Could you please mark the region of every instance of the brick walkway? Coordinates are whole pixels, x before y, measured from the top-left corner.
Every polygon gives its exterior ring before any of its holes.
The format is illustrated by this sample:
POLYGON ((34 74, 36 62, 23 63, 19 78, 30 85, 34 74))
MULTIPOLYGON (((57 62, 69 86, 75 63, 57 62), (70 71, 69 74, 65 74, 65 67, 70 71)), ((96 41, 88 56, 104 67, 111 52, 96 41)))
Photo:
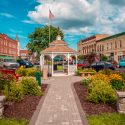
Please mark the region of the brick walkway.
POLYGON ((32 125, 86 125, 86 119, 84 122, 84 115, 82 121, 80 115, 76 102, 71 86, 73 82, 80 81, 81 79, 80 77, 74 76, 70 76, 68 77, 53 77, 52 79, 48 80, 47 80, 43 83, 51 84, 48 92, 46 96, 42 106, 39 112, 39 114, 35 122, 36 123, 32 125))

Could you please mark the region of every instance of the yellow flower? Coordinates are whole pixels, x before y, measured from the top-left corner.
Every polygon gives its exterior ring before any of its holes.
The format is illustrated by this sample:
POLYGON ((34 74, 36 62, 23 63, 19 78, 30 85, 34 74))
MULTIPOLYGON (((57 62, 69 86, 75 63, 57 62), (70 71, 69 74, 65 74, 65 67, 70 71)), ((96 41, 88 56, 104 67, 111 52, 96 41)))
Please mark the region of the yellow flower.
POLYGON ((123 80, 121 76, 118 74, 113 74, 109 75, 109 77, 110 81, 115 80, 121 80, 122 81, 123 80))
POLYGON ((104 74, 99 74, 99 73, 95 75, 92 77, 92 80, 99 79, 104 81, 108 83, 110 82, 110 80, 108 76, 104 74))

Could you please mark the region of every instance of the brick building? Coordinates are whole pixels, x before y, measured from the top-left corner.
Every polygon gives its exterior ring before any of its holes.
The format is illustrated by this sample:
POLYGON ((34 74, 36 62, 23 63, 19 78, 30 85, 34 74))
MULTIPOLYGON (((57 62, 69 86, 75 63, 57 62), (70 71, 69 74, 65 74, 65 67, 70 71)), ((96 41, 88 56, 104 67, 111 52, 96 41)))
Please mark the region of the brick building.
POLYGON ((10 38, 11 37, 6 36, 8 35, 2 34, 0 32, 0 58, 17 59, 16 58, 18 57, 19 51, 19 45, 18 38, 17 36, 15 40, 10 38))
POLYGON ((80 40, 80 42, 78 44, 78 55, 86 55, 92 52, 96 52, 96 42, 99 40, 108 36, 107 34, 99 34, 92 36, 85 39, 80 40))
POLYGON ((20 49, 20 57, 23 59, 28 59, 29 55, 29 51, 25 49, 20 49))
POLYGON ((98 41, 97 40, 96 51, 98 54, 103 54, 109 57, 109 60, 114 60, 118 62, 120 58, 121 58, 125 57, 125 32, 123 32, 121 33, 107 37, 98 41))
POLYGON ((123 33, 116 34, 111 36, 109 36, 105 34, 98 34, 94 36, 92 36, 86 39, 82 40, 78 43, 78 54, 81 55, 86 55, 93 51, 97 53, 97 55, 99 55, 103 54, 107 56, 109 60, 118 62, 120 58, 121 58, 125 57, 125 32, 121 32, 123 33))

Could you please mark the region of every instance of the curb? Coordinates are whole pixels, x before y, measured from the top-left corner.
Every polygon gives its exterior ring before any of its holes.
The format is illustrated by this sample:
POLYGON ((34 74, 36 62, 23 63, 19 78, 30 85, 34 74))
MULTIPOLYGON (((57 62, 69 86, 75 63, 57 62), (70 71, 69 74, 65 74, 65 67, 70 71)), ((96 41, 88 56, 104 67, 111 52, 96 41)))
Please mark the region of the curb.
POLYGON ((47 95, 48 91, 50 87, 50 84, 48 84, 47 89, 46 89, 44 94, 39 102, 39 104, 38 104, 36 109, 34 113, 33 112, 33 116, 32 116, 30 121, 28 125, 35 125, 37 119, 41 108, 45 99, 45 98, 47 95))
POLYGON ((71 86, 71 88, 73 92, 73 94, 75 98, 78 109, 78 110, 80 114, 80 115, 83 125, 88 125, 88 122, 86 117, 85 112, 84 112, 79 99, 75 89, 74 87, 74 83, 72 83, 71 86))

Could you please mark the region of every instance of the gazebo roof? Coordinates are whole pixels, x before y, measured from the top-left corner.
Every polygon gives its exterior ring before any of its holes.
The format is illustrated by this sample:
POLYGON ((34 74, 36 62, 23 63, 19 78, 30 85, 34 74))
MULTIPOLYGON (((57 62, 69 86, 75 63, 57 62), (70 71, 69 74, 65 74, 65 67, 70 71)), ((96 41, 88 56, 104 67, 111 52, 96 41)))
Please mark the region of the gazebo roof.
POLYGON ((76 53, 76 51, 72 49, 67 46, 49 46, 51 47, 47 48, 41 52, 70 52, 73 53, 71 52, 76 53))
POLYGON ((50 52, 58 52, 56 53, 60 52, 65 53, 65 52, 76 53, 76 51, 70 48, 69 48, 67 43, 61 40, 61 36, 59 35, 58 35, 56 40, 50 43, 49 45, 50 46, 41 52, 47 53, 50 52))
POLYGON ((67 43, 61 40, 56 40, 54 41, 49 44, 50 46, 53 45, 69 45, 67 43))

